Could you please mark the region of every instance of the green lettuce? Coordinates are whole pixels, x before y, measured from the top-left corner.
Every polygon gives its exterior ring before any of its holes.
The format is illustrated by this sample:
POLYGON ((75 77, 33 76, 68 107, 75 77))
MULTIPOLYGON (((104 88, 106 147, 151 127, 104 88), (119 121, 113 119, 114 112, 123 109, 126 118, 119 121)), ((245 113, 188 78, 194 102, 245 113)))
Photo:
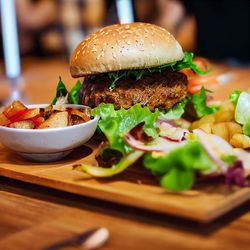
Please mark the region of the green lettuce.
POLYGON ((219 107, 215 106, 207 106, 206 101, 206 91, 204 87, 202 87, 200 91, 198 93, 191 95, 189 95, 189 99, 191 102, 198 118, 200 118, 206 115, 215 113, 216 112, 219 110, 219 107))
POLYGON ((230 101, 234 104, 235 107, 237 105, 238 99, 241 93, 242 92, 238 90, 234 90, 230 95, 229 97, 230 101))
POLYGON ((135 81, 137 81, 141 79, 143 75, 149 75, 153 73, 160 73, 166 70, 178 71, 186 68, 190 68, 196 73, 200 75, 204 75, 210 71, 210 69, 204 71, 197 66, 193 61, 193 58, 194 54, 190 52, 185 52, 184 55, 183 59, 179 61, 167 64, 166 64, 156 67, 144 69, 140 69, 123 71, 110 72, 108 75, 110 79, 110 88, 111 90, 115 88, 116 84, 119 79, 131 77, 135 79, 135 81))
POLYGON ((176 119, 180 118, 185 112, 185 108, 188 101, 188 100, 189 99, 185 98, 176 104, 170 109, 166 112, 161 114, 165 119, 170 119, 168 120, 176 119))
POLYGON ((186 190, 190 189, 193 185, 195 180, 195 172, 209 172, 209 170, 217 168, 214 164, 198 141, 189 141, 187 144, 170 152, 169 154, 162 156, 155 155, 154 153, 148 153, 144 158, 144 166, 154 174, 160 177, 160 182, 161 186, 171 191, 177 191, 186 190))
POLYGON ((151 112, 148 107, 141 107, 141 105, 137 104, 126 110, 122 108, 116 111, 112 104, 106 104, 102 103, 91 111, 93 116, 98 116, 101 118, 98 124, 99 128, 106 137, 109 143, 110 149, 118 151, 125 155, 134 150, 126 144, 124 140, 124 135, 137 125, 142 122, 144 122, 144 130, 146 134, 153 137, 153 138, 157 137, 157 133, 156 129, 154 125, 159 115, 159 111, 151 112))

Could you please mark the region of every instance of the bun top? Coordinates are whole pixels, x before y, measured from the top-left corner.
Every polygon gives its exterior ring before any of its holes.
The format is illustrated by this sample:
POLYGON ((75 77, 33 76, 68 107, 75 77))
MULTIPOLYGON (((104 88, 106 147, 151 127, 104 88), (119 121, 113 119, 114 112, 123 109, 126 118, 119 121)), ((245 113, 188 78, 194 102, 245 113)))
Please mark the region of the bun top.
POLYGON ((72 77, 77 77, 122 70, 147 68, 154 67, 180 60, 183 58, 183 52, 181 46, 169 32, 163 28, 149 23, 132 23, 130 24, 118 24, 105 27, 90 35, 79 44, 74 51, 71 57, 70 64, 70 69, 72 77))

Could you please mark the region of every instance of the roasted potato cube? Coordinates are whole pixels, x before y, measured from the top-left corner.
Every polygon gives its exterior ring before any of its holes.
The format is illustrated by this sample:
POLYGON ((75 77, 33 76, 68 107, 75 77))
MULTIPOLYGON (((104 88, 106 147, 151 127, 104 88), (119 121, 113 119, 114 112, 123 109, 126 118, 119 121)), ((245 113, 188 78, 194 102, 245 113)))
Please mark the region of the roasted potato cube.
POLYGON ((27 109, 20 101, 14 101, 11 105, 5 108, 3 112, 7 118, 9 118, 14 115, 18 112, 22 110, 27 109))
POLYGON ((245 148, 250 148, 250 137, 243 134, 234 134, 231 139, 230 142, 230 144, 234 147, 238 148, 242 148, 247 149, 245 148))
POLYGON ((13 128, 24 129, 33 129, 35 128, 35 124, 31 121, 30 120, 26 120, 24 121, 20 121, 12 123, 11 123, 9 127, 13 128))
POLYGON ((76 115, 80 117, 85 121, 89 121, 90 120, 89 116, 88 116, 82 112, 76 109, 72 109, 70 114, 72 115, 76 115))
POLYGON ((0 125, 3 126, 8 126, 6 125, 10 124, 10 120, 2 113, 0 113, 0 125))
POLYGON ((61 111, 53 113, 44 123, 43 123, 38 127, 39 129, 54 128, 66 127, 68 124, 68 112, 66 111, 59 112, 61 111))
POLYGON ((29 111, 27 111, 22 117, 21 115, 21 120, 31 119, 32 118, 40 114, 40 108, 32 108, 34 109, 29 109, 29 111))
POLYGON ((211 126, 212 133, 216 135, 221 137, 227 141, 229 141, 230 137, 229 139, 229 133, 226 123, 222 122, 224 123, 220 123, 214 124, 211 126))

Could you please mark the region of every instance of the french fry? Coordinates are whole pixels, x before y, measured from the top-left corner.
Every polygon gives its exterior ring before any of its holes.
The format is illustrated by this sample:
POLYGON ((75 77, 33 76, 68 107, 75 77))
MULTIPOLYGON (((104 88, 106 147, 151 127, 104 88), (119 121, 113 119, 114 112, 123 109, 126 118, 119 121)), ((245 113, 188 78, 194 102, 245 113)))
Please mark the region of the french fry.
POLYGON ((212 125, 213 124, 208 123, 206 124, 204 124, 199 127, 201 129, 205 132, 211 134, 212 132, 212 127, 211 129, 212 125))
POLYGON ((234 112, 231 110, 219 110, 218 112, 214 114, 215 118, 215 122, 217 123, 222 122, 229 122, 233 120, 234 118, 234 112))
POLYGON ((230 142, 230 143, 233 147, 247 149, 245 148, 250 148, 250 137, 247 136, 243 134, 234 134, 231 139, 230 142))
POLYGON ((234 134, 240 134, 244 133, 242 131, 242 126, 238 124, 235 122, 228 122, 227 121, 226 126, 229 132, 229 136, 230 140, 232 138, 234 134))
POLYGON ((212 133, 216 135, 221 137, 227 141, 229 141, 229 133, 228 129, 226 125, 226 123, 216 123, 218 124, 213 124, 211 127, 212 133))

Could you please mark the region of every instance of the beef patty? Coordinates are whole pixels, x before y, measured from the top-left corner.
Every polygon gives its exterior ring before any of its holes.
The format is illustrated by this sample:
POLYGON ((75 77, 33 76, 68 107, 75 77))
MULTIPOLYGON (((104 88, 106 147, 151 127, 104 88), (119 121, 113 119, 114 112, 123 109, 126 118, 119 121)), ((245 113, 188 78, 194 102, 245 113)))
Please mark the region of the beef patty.
POLYGON ((107 74, 97 75, 93 78, 88 77, 84 80, 81 92, 81 100, 82 104, 92 107, 96 107, 101 103, 112 103, 116 109, 123 108, 127 109, 138 103, 144 106, 148 106, 151 111, 158 107, 161 110, 167 110, 182 99, 187 95, 187 78, 185 74, 178 72, 166 71, 163 73, 155 73, 151 75, 146 75, 136 82, 133 78, 123 78, 117 81, 115 89, 111 90, 109 88, 111 80, 109 78, 107 74))

